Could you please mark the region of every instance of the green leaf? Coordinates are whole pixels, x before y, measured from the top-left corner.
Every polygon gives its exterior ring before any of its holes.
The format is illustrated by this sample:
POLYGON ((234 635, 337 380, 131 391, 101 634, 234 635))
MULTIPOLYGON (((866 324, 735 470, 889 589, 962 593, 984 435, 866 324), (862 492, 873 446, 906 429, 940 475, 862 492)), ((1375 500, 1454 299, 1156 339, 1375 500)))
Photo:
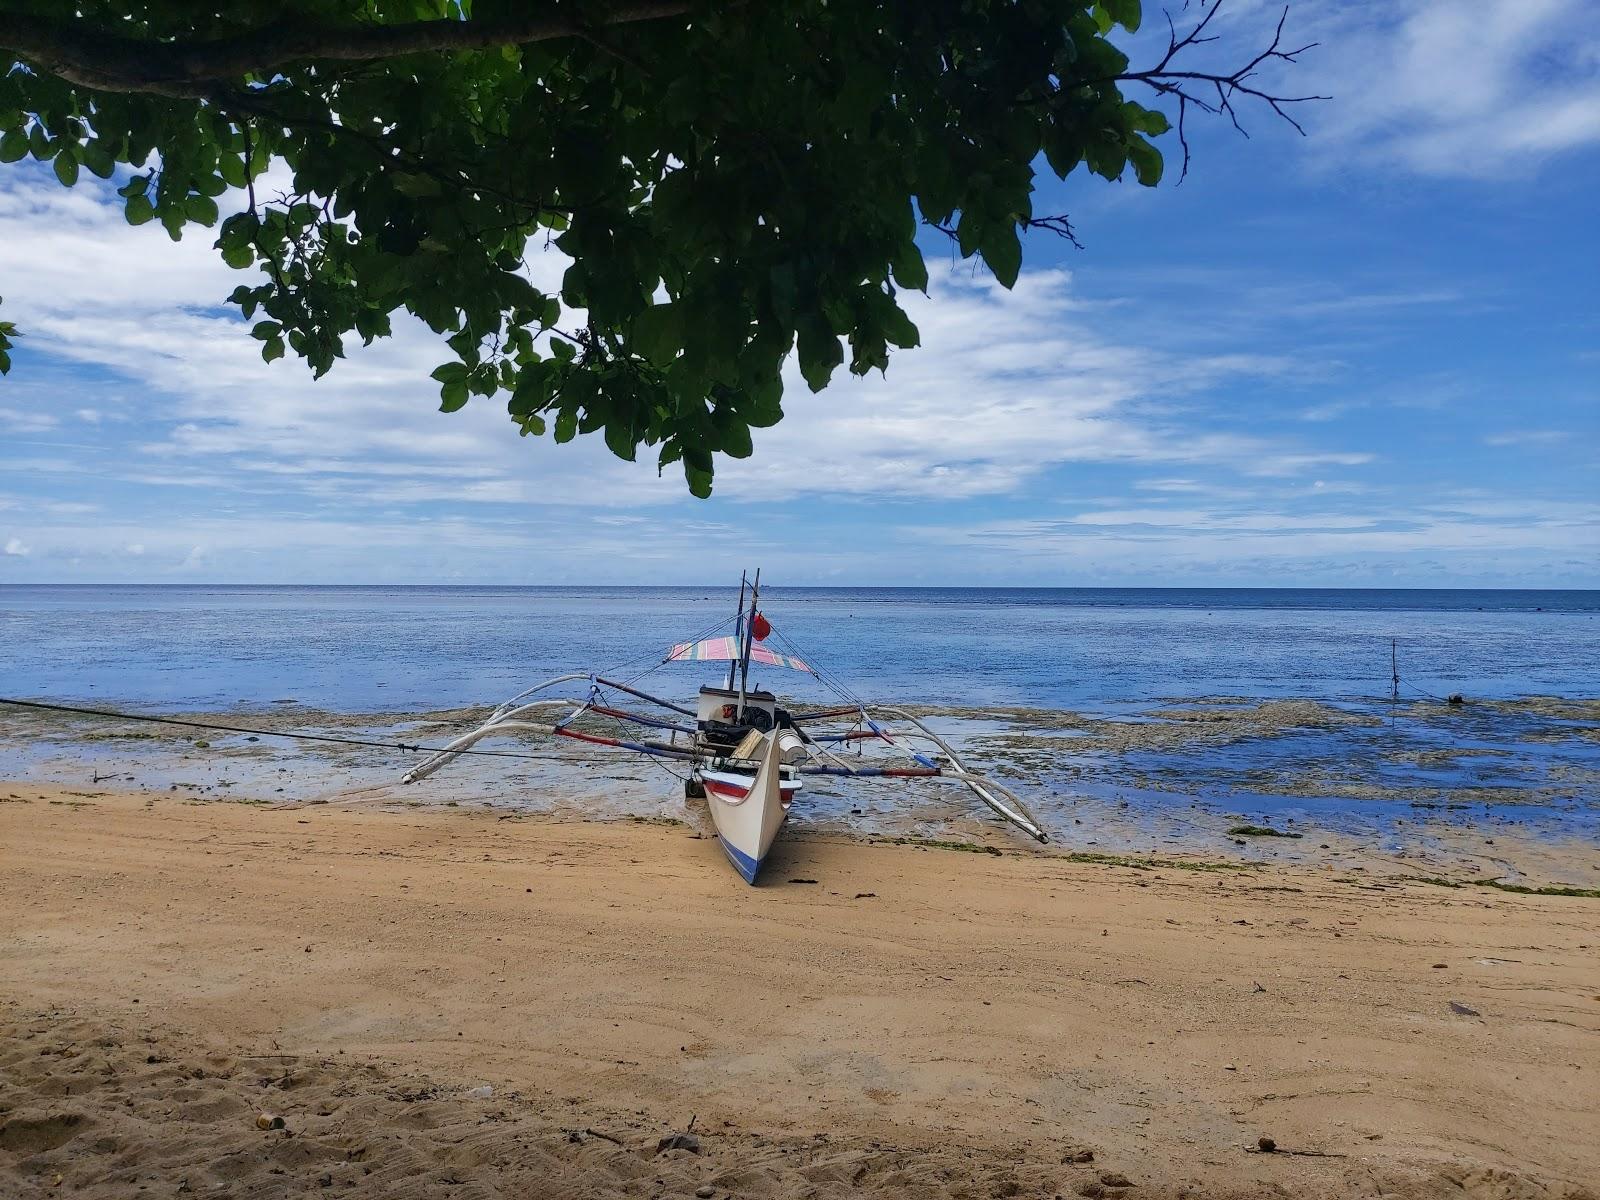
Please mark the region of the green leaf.
POLYGON ((69 187, 74 186, 77 181, 79 173, 79 166, 74 154, 64 150, 55 156, 53 163, 54 171, 59 181, 64 185, 69 187))
POLYGON ((1100 0, 1101 5, 1112 21, 1122 26, 1130 33, 1137 32, 1141 24, 1142 16, 1140 0, 1100 0))
POLYGON ((184 201, 183 208, 188 220, 206 226, 214 225, 218 217, 218 207, 214 199, 202 194, 191 194, 184 201))
POLYGON ((1160 151, 1141 138, 1133 138, 1128 145, 1128 157, 1134 168, 1137 181, 1144 186, 1156 186, 1160 182, 1163 172, 1163 159, 1160 151))
POLYGON ((221 251, 221 257, 226 265, 234 269, 242 269, 250 267, 254 263, 255 257, 254 250, 248 242, 231 244, 223 247, 221 251))
POLYGON ((884 314, 883 327, 883 335, 888 342, 900 348, 912 348, 920 345, 920 335, 916 326, 898 305, 891 305, 884 314))
POLYGON ((578 420, 575 409, 564 408, 557 415, 554 427, 554 441, 559 444, 570 442, 576 436, 578 420))
POLYGON ((675 358, 682 345, 680 310, 671 303, 650 305, 633 320, 631 347, 638 354, 657 365, 664 366, 675 358))
POLYGON ((283 328, 279 322, 268 320, 255 323, 251 331, 251 335, 255 340, 268 341, 277 337, 283 328))
POLYGON ((283 356, 285 352, 284 340, 280 337, 273 337, 265 342, 262 349, 262 357, 265 362, 270 363, 283 356))
POLYGON ((438 180, 429 175, 406 173, 398 173, 390 176, 395 189, 404 195, 414 198, 426 198, 440 196, 443 190, 438 180))
POLYGON ((1158 110, 1149 109, 1135 102, 1128 102, 1123 105, 1123 113, 1129 128, 1134 131, 1152 136, 1159 136, 1169 132, 1171 125, 1166 115, 1158 110))
POLYGON ((115 172, 115 161, 101 140, 96 140, 82 146, 81 155, 83 163, 97 178, 109 179, 115 172))
POLYGON ((497 389, 499 383, 497 371, 493 363, 483 363, 468 374, 466 382, 469 389, 472 393, 484 396, 492 396, 497 389))
POLYGON ((637 444, 631 420, 614 420, 606 425, 604 437, 607 447, 619 458, 631 462, 636 460, 636 448, 637 444))
POLYGON ((838 338, 826 323, 819 320, 812 320, 801 326, 797 340, 797 349, 802 376, 813 392, 819 392, 827 386, 833 371, 843 360, 843 352, 838 338))
POLYGON ((244 188, 248 182, 243 158, 232 154, 223 154, 218 159, 217 168, 220 176, 229 186, 237 188, 244 188))
POLYGON ((29 149, 28 135, 20 129, 13 129, 0 136, 0 163, 9 163, 18 161, 28 153, 29 149))
POLYGON ((1022 256, 1021 246, 1016 226, 1010 223, 994 227, 982 249, 983 257, 998 282, 1009 290, 1014 284, 1020 271, 1022 256))
POLYGON ((685 476, 691 494, 700 499, 706 499, 711 496, 713 488, 713 474, 690 465, 686 458, 685 463, 685 476))
POLYGON ((440 393, 441 397, 440 412, 449 413, 457 411, 465 405, 469 398, 469 391, 465 379, 452 379, 442 385, 440 393))
POLYGON ((747 458, 754 452, 749 425, 742 421, 735 419, 728 422, 720 429, 723 453, 737 459, 747 458))
POLYGON ((1126 154, 1125 147, 1113 142, 1108 138, 1102 137, 1089 144, 1086 150, 1086 159, 1090 170, 1109 181, 1120 178, 1126 164, 1126 154))
POLYGON ((455 382, 465 383, 469 373, 469 368, 462 362, 448 362, 434 369, 430 374, 431 378, 443 384, 455 382))
POLYGON ((148 197, 142 194, 138 194, 128 197, 125 208, 125 216, 129 225, 141 225, 150 221, 155 215, 153 207, 148 197))
POLYGON ((928 276, 926 264, 920 249, 912 242, 903 245, 893 261, 892 268, 895 281, 900 287, 926 292, 928 276))

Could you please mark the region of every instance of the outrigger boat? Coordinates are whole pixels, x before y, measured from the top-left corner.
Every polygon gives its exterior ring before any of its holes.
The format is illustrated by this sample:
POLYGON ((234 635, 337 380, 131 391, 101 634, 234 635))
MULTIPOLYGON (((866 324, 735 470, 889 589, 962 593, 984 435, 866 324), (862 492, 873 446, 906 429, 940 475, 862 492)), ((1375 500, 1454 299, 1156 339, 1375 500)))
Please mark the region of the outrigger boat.
POLYGON ((807 777, 949 781, 969 789, 994 814, 1042 843, 1048 836, 1022 800, 1006 786, 970 768, 946 741, 908 711, 866 704, 834 677, 798 656, 791 642, 775 631, 760 607, 760 571, 752 581, 742 577, 737 614, 690 641, 677 644, 643 671, 623 681, 587 672, 563 674, 527 689, 494 710, 482 723, 403 775, 402 783, 420 781, 489 736, 539 734, 630 751, 682 767, 686 798, 704 801, 727 857, 746 881, 753 884, 807 777), (777 695, 748 684, 752 663, 807 673, 846 703, 836 707, 793 712, 779 705, 777 695), (636 681, 657 668, 689 661, 728 662, 721 686, 701 686, 693 708, 640 690, 636 681), (587 682, 587 695, 560 719, 550 724, 534 718, 553 701, 538 694, 577 680, 587 682), (656 735, 633 740, 607 735, 595 727, 599 720, 639 726, 656 735), (865 743, 896 751, 905 762, 869 760, 859 753, 865 743), (652 707, 652 712, 622 707, 617 694, 652 707), (853 744, 858 752, 854 763, 840 752, 853 744), (910 727, 891 732, 885 720, 910 727), (709 637, 731 623, 733 632, 709 637))

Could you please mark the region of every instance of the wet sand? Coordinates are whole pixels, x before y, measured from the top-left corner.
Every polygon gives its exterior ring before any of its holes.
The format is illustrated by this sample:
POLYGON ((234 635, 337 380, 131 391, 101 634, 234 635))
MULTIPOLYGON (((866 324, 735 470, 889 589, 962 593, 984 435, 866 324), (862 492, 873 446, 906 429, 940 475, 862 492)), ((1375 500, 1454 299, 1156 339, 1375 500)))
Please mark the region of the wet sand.
POLYGON ((1162 864, 1081 862, 1017 846, 997 855, 806 834, 786 838, 762 888, 745 888, 694 829, 664 822, 551 822, 480 808, 274 807, 21 782, 0 790, 0 1195, 349 1195, 381 1197, 794 1195, 1059 1196, 1200 1196, 1593 1198, 1600 1154, 1600 900, 1433 886, 1391 873, 1164 858, 1162 864), (658 1146, 691 1122, 698 1152, 658 1146))

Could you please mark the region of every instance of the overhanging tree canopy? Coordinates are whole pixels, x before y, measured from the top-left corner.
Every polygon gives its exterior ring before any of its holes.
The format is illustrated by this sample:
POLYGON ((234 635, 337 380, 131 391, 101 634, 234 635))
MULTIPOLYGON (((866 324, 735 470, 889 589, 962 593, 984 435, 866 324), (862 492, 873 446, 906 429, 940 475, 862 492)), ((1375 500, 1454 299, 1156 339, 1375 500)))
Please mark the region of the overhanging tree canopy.
MULTIPOLYGON (((1004 286, 1016 281, 1028 228, 1072 235, 1064 217, 1032 211, 1036 167, 1158 183, 1169 117, 1132 97, 1166 97, 1180 128, 1191 107, 1230 116, 1242 96, 1275 108, 1300 100, 1259 89, 1253 72, 1267 60, 1294 60, 1277 35, 1241 69, 1223 74, 1191 69, 1216 8, 1172 35, 1154 67, 1136 71, 1108 35, 1140 25, 1140 0, 411 0, 228 0, 201 6, 185 0, 0 0, 0 162, 48 161, 64 186, 86 173, 118 182, 130 223, 159 221, 176 240, 188 225, 217 226, 223 194, 242 190, 241 210, 221 220, 215 245, 228 265, 262 271, 232 293, 270 362, 293 350, 320 376, 333 366, 349 333, 371 343, 405 309, 445 336, 456 358, 435 370, 445 411, 500 393, 520 430, 565 441, 596 429, 623 459, 655 446, 661 467, 681 461, 691 492, 710 494, 715 454, 750 455, 752 430, 781 419, 781 365, 793 349, 807 385, 820 390, 844 360, 855 374, 886 368, 892 347, 915 347, 919 333, 896 302, 896 290, 927 286, 918 226, 941 229, 964 257, 980 256, 1004 286), (557 295, 530 282, 526 252, 549 244, 571 259, 557 295)), ((13 326, 0 322, 0 373, 8 368, 13 326)))

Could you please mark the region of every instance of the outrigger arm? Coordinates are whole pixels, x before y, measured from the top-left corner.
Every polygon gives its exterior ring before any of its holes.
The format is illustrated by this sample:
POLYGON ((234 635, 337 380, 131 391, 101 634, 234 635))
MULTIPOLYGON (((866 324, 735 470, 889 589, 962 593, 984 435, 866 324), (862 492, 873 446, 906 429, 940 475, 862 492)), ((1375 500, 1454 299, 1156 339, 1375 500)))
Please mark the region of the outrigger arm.
MULTIPOLYGON (((678 713, 693 716, 691 711, 628 686, 590 673, 580 672, 560 675, 525 690, 496 709, 482 725, 450 742, 436 754, 406 772, 400 781, 405 784, 420 781, 462 755, 484 738, 511 731, 563 737, 622 748, 660 757, 693 757, 685 748, 657 742, 634 742, 584 733, 567 727, 583 712, 595 706, 600 687, 614 688, 678 713), (549 724, 520 719, 523 714, 541 703, 527 699, 557 684, 586 679, 591 685, 589 697, 558 722, 549 724)), ((663 722, 646 722, 673 729, 679 728, 663 722)))
MULTIPOLYGON (((874 708, 869 711, 897 718, 914 726, 922 736, 936 745, 954 767, 954 772, 941 769, 939 775, 961 781, 987 806, 999 816, 1042 843, 1048 842, 1048 835, 1021 799, 1007 787, 971 770, 950 744, 931 730, 921 721, 904 710, 892 708, 874 708)), ((876 734, 892 744, 893 736, 870 720, 868 709, 862 708, 862 715, 876 734)), ((913 757, 930 766, 934 766, 930 759, 913 751, 913 757)))

